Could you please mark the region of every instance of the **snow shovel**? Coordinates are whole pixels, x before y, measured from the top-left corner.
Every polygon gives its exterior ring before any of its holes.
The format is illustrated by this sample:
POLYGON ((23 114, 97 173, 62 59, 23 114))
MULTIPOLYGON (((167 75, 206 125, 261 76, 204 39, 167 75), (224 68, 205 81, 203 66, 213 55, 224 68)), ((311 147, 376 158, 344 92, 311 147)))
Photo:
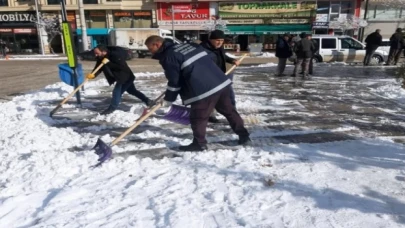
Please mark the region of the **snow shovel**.
MULTIPOLYGON (((184 125, 189 125, 190 123, 190 108, 188 108, 184 106, 174 105, 172 105, 169 111, 163 118, 172 122, 177 123, 184 125)), ((224 74, 227 75, 233 71, 233 70, 238 66, 234 65, 224 74)), ((248 55, 246 54, 245 54, 240 58, 240 62, 248 55)))
MULTIPOLYGON (((89 81, 90 80, 86 78, 76 89, 72 92, 59 104, 50 112, 50 117, 51 117, 55 114, 58 109, 62 107, 62 105, 68 101, 76 92, 80 90, 80 89, 85 83, 89 81)), ((104 63, 102 63, 91 73, 93 74, 97 73, 104 65, 104 63)))
POLYGON ((157 110, 163 105, 159 103, 153 107, 150 111, 143 116, 137 120, 136 119, 135 123, 124 132, 111 143, 108 145, 99 138, 96 144, 93 148, 95 151, 95 153, 99 156, 98 163, 93 167, 97 167, 110 158, 111 158, 112 154, 112 149, 111 147, 115 145, 120 141, 133 130, 148 118, 157 110))

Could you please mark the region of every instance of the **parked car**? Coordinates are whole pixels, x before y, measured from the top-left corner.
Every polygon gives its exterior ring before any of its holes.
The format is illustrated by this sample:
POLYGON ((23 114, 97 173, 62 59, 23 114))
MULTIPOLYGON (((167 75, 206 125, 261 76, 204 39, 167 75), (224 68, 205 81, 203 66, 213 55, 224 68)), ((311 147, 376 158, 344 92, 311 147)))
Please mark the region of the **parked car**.
MULTIPOLYGON (((353 37, 347 36, 320 35, 313 35, 312 39, 313 39, 318 43, 319 47, 319 54, 314 61, 321 62, 337 62, 358 63, 363 62, 366 52, 365 45, 353 37)), ((386 61, 388 57, 388 51, 382 50, 377 49, 373 56, 373 60, 380 64, 386 61)))
MULTIPOLYGON (((95 58, 94 50, 92 49, 77 54, 79 60, 83 60, 96 61, 96 56, 95 58)), ((122 51, 127 53, 126 60, 130 60, 133 59, 133 54, 131 49, 123 47, 114 46, 113 48, 118 48, 122 50, 122 51)), ((113 46, 108 46, 111 47, 113 46)))
POLYGON ((388 39, 383 39, 382 41, 382 45, 378 47, 378 49, 376 50, 384 51, 388 53, 389 53, 390 47, 390 40, 388 39))

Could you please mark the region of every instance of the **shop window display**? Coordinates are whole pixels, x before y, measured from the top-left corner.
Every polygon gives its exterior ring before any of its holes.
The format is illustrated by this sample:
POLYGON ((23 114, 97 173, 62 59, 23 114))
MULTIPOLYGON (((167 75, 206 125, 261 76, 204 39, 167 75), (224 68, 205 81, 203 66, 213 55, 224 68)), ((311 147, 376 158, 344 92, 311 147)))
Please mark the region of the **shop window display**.
POLYGON ((150 11, 113 11, 114 23, 114 27, 117 28, 149 28, 152 26, 151 13, 150 11))
POLYGON ((90 28, 105 28, 107 27, 106 18, 106 12, 104 11, 98 11, 94 10, 92 11, 85 11, 85 15, 87 27, 90 28))

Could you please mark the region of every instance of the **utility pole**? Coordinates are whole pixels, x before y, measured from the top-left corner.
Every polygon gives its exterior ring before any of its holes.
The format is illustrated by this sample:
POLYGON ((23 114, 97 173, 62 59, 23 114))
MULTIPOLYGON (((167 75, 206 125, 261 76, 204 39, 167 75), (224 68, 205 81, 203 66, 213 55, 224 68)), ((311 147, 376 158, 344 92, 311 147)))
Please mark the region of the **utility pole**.
POLYGON ((84 11, 83 0, 78 0, 79 6, 80 21, 82 34, 82 45, 83 51, 85 51, 89 49, 88 44, 87 31, 86 26, 87 28, 86 23, 84 11))
MULTIPOLYGON (((367 16, 369 3, 369 0, 366 0, 365 5, 364 20, 367 20, 367 16)), ((361 27, 361 31, 359 39, 362 43, 364 37, 364 33, 365 27, 363 27, 362 29, 361 27)))
POLYGON ((36 20, 38 37, 39 47, 41 50, 41 54, 44 55, 45 55, 44 44, 43 46, 42 37, 42 30, 40 20, 40 15, 38 7, 38 1, 40 0, 35 0, 36 16, 37 19, 36 20))
POLYGON ((172 15, 171 13, 172 19, 172 33, 173 41, 175 40, 175 36, 174 21, 174 11, 175 13, 173 2, 171 5, 171 9, 172 13, 171 11, 172 15))

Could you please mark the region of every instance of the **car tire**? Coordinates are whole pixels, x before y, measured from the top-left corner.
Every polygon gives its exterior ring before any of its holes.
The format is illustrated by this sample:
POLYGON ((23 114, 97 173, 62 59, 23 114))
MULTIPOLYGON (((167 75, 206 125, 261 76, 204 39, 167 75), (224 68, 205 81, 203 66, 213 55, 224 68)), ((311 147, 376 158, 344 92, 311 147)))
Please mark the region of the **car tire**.
POLYGON ((383 63, 383 58, 381 56, 377 55, 373 55, 372 58, 373 61, 377 62, 377 64, 379 64, 383 63))
POLYGON ((132 54, 132 58, 139 58, 139 53, 137 52, 133 52, 132 54))

